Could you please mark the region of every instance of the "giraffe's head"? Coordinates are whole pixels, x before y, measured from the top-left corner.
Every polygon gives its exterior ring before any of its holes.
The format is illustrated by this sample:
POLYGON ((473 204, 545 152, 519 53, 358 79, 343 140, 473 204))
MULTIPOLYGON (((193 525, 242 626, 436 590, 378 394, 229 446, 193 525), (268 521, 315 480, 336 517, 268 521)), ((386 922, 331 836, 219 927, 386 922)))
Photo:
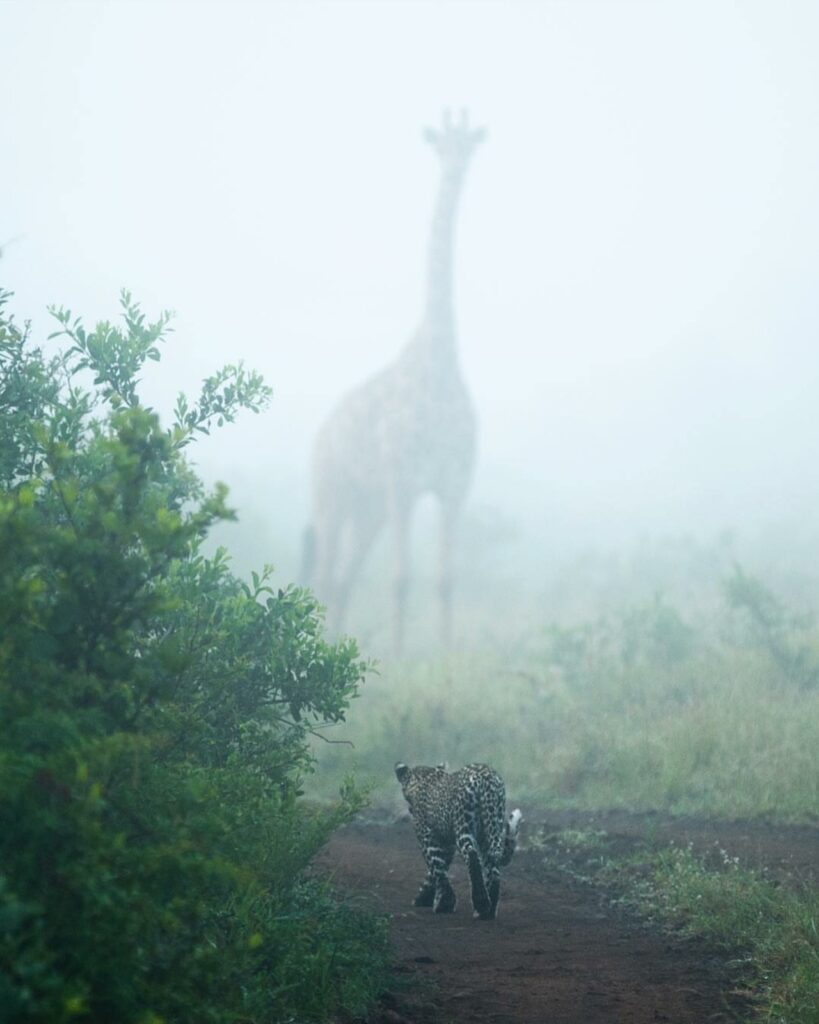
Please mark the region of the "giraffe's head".
POLYGON ((424 139, 431 144, 443 162, 455 170, 464 170, 476 148, 485 137, 487 132, 483 129, 475 129, 470 127, 466 110, 461 110, 458 122, 454 123, 450 110, 444 112, 441 129, 426 128, 424 132, 424 139))

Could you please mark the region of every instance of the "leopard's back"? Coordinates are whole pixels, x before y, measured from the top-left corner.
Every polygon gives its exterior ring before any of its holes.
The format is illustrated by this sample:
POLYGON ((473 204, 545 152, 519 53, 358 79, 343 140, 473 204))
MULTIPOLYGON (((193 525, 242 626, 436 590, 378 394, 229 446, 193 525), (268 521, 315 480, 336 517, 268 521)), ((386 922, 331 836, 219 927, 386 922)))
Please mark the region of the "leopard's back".
POLYGON ((486 764, 475 763, 468 765, 452 775, 460 802, 457 805, 464 818, 464 822, 474 834, 478 848, 493 859, 500 859, 503 849, 506 827, 506 801, 505 784, 497 771, 486 764))
POLYGON ((484 853, 499 859, 502 855, 506 830, 505 811, 505 786, 500 774, 488 765, 475 763, 452 773, 447 772, 444 766, 431 767, 423 766, 407 769, 408 774, 402 785, 417 831, 446 846, 454 845, 459 835, 467 831, 474 837, 477 847, 484 853))

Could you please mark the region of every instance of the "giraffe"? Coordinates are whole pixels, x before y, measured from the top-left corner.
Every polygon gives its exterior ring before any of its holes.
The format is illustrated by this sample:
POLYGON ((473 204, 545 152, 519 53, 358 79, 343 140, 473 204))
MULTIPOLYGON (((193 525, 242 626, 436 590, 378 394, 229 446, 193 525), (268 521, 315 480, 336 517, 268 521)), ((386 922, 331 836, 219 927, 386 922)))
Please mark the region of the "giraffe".
POLYGON ((425 308, 418 328, 392 363, 346 395, 320 428, 312 454, 312 523, 305 533, 305 569, 319 597, 327 602, 331 628, 341 631, 351 590, 369 549, 386 524, 391 532, 393 559, 392 643, 397 654, 403 646, 409 577, 409 531, 414 504, 427 492, 436 495, 440 505, 438 576, 441 638, 446 646, 451 642, 453 549, 459 515, 473 475, 476 447, 476 415, 460 369, 453 301, 453 250, 456 213, 467 167, 485 132, 471 128, 464 111, 456 124, 447 111, 441 129, 426 129, 424 136, 440 159, 441 173, 429 239, 425 308))

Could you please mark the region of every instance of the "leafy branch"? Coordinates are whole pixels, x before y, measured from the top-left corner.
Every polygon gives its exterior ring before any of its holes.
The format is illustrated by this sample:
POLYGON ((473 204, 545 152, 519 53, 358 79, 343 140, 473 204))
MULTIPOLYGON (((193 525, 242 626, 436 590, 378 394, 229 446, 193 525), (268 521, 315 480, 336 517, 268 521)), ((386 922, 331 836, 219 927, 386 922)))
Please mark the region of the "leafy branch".
POLYGON ((190 443, 196 433, 208 435, 214 421, 219 428, 226 422, 234 422, 238 410, 245 409, 258 413, 267 406, 272 396, 272 389, 264 383, 262 376, 258 372, 246 370, 242 362, 235 365, 228 365, 204 380, 198 401, 191 406, 183 393, 179 393, 174 411, 175 421, 170 433, 175 447, 181 448, 190 443))
POLYGON ((68 357, 76 357, 75 368, 79 370, 88 369, 95 374, 93 384, 100 387, 102 398, 117 407, 123 404, 133 407, 140 403, 137 393, 138 375, 146 360, 157 361, 161 358, 158 343, 164 340, 171 329, 168 325, 174 315, 169 311, 163 311, 155 322, 146 322, 145 315, 127 290, 123 289, 119 298, 126 327, 124 331, 107 321, 101 321, 89 334, 79 317, 73 318, 70 310, 62 307, 49 307, 49 311, 62 328, 49 335, 49 339, 67 336, 73 343, 66 353, 68 357))

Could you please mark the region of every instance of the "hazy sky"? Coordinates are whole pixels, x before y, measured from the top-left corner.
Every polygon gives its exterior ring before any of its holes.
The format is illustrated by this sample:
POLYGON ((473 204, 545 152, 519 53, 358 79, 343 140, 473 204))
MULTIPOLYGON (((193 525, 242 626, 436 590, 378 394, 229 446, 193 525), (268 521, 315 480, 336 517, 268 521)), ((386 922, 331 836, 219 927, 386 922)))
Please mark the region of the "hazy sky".
POLYGON ((775 0, 498 2, 91 3, 0 0, 0 242, 19 234, 0 262, 0 282, 16 292, 15 309, 46 333, 45 305, 62 302, 91 320, 114 315, 119 287, 127 285, 149 310, 177 309, 176 332, 146 390, 161 408, 222 362, 242 358, 265 373, 276 395, 265 417, 251 417, 198 452, 208 474, 231 482, 242 504, 249 495, 274 518, 287 503, 306 514, 306 462, 311 438, 338 396, 396 355, 421 314, 425 245, 438 168, 420 133, 447 105, 466 106, 490 134, 472 165, 461 209, 456 270, 461 359, 480 414, 481 452, 475 498, 548 529, 624 537, 642 530, 708 529, 811 511, 819 501, 816 395, 819 391, 819 4, 775 0))

